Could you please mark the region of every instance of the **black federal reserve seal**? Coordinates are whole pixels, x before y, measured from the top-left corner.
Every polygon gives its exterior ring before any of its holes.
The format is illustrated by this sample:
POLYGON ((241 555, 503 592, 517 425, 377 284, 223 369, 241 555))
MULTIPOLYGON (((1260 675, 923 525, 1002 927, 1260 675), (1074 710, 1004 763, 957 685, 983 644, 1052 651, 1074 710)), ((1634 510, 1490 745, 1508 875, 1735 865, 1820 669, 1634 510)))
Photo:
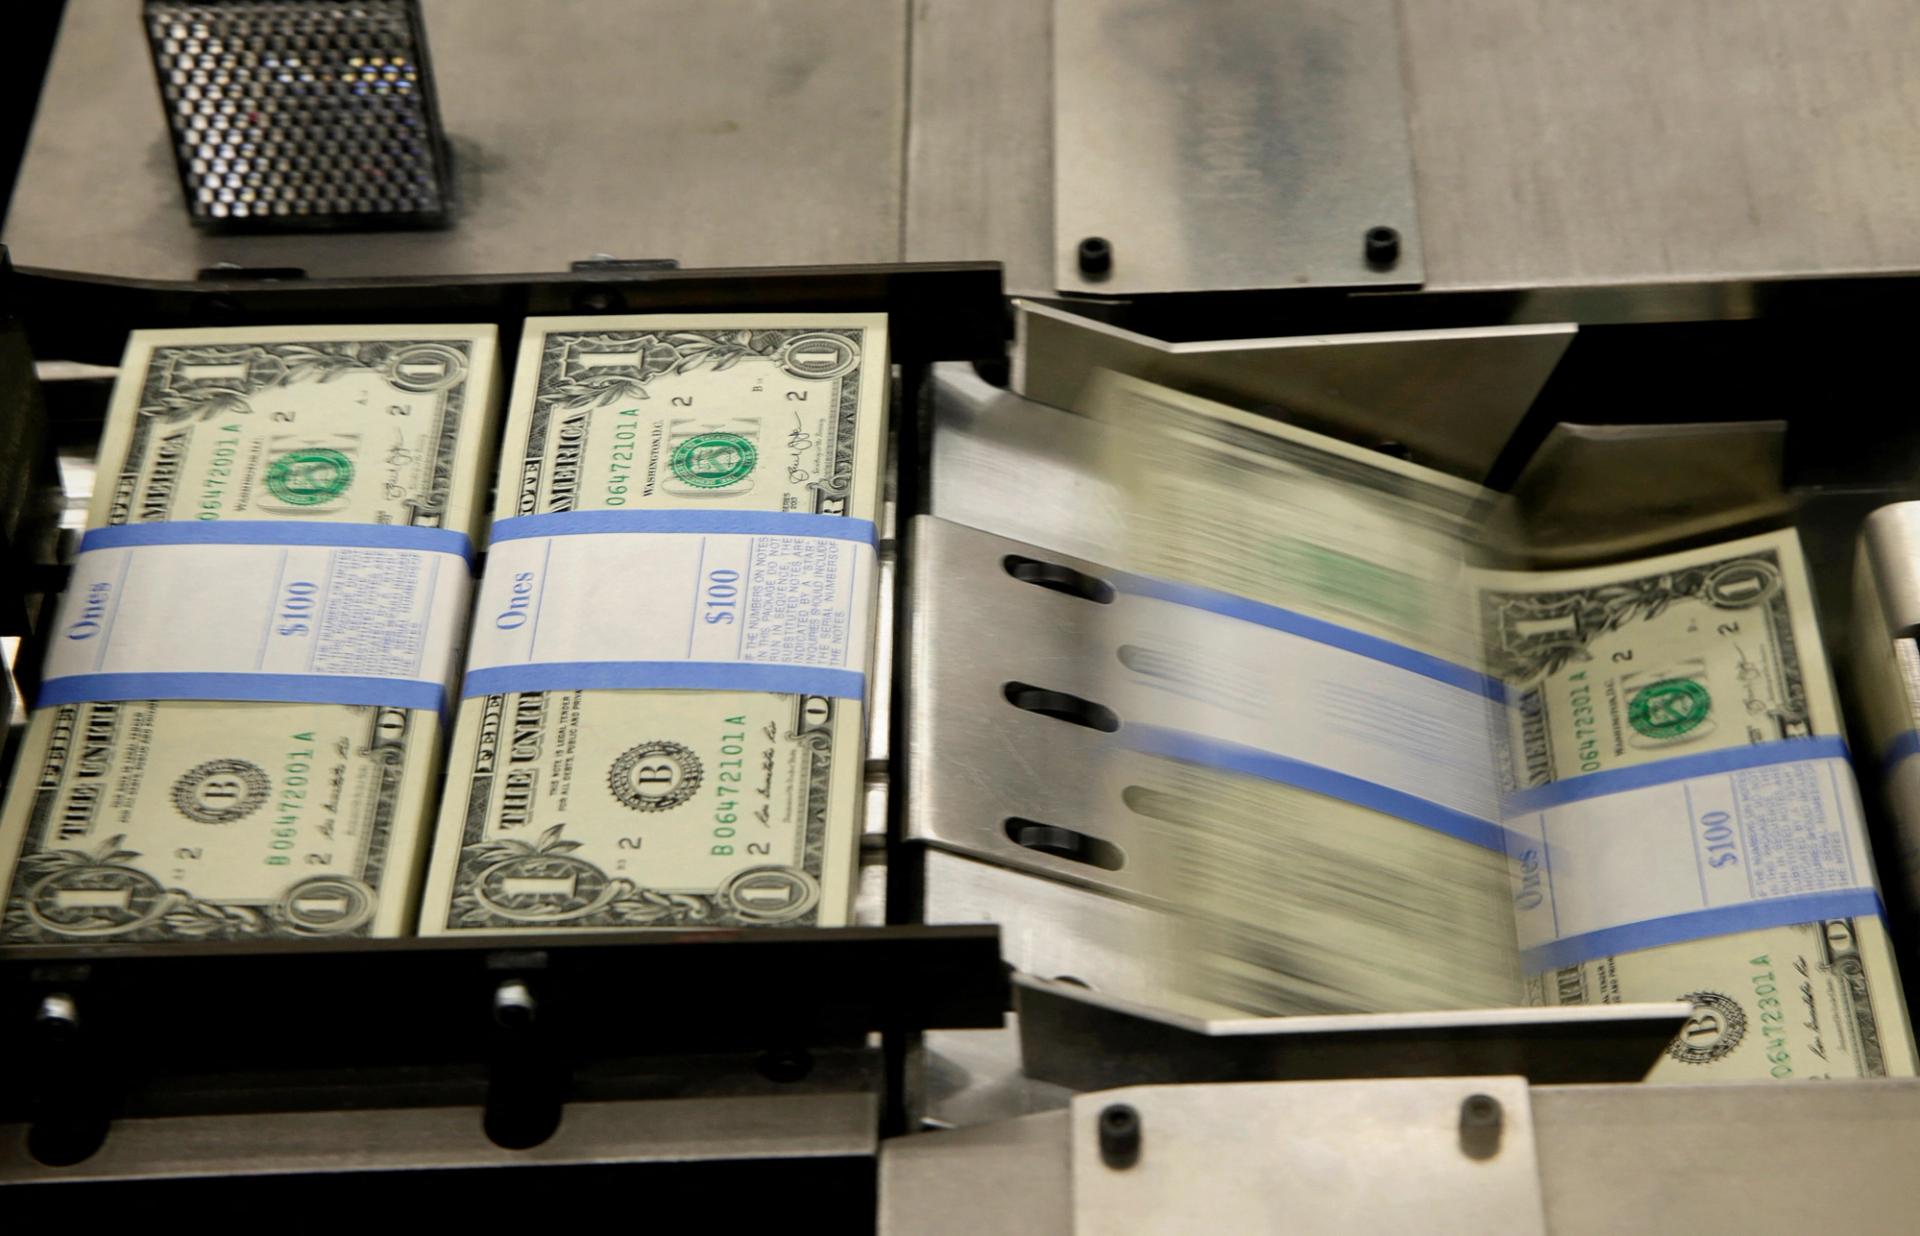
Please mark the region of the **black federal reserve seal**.
POLYGON ((188 819, 203 823, 220 824, 235 822, 251 814, 266 802, 271 792, 271 783, 265 771, 253 763, 237 759, 220 759, 202 763, 177 780, 172 787, 172 799, 178 811, 188 819))
POLYGON ((654 812, 669 810, 687 802, 701 786, 703 769, 697 755, 685 745, 667 741, 647 741, 632 747, 614 761, 609 771, 609 788, 614 797, 624 805, 637 811, 654 812))
POLYGON ((1741 1006, 1731 998, 1716 992, 1696 990, 1679 998, 1693 1004, 1693 1012, 1668 1048, 1668 1054, 1682 1063, 1705 1064, 1724 1058, 1738 1046, 1746 1034, 1747 1020, 1741 1006))

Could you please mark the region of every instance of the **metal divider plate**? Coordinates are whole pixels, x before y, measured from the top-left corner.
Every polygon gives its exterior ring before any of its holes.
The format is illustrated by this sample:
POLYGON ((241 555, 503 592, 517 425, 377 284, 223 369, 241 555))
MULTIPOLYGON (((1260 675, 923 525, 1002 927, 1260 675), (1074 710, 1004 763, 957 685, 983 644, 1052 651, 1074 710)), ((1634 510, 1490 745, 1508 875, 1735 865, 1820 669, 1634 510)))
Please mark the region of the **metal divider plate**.
POLYGON ((1054 7, 1055 155, 1055 270, 1060 290, 1116 294, 1378 284, 1415 285, 1423 280, 1412 161, 1401 79, 1398 14, 1394 0, 1218 0, 1201 6, 1169 0, 1059 0, 1054 7), (1101 236, 1112 244, 1111 271, 1091 279, 1077 260, 1081 240, 1101 236), (1369 265, 1364 238, 1376 226, 1398 231, 1397 261, 1369 265))
POLYGON ((1320 1233, 1383 1232, 1471 1233, 1477 1236, 1521 1236, 1546 1232, 1528 1086, 1518 1077, 1466 1077, 1377 1081, 1141 1087, 1077 1096, 1072 1105, 1071 1143, 1075 1232, 1100 1234, 1255 1232, 1320 1233), (1138 1158, 1130 1167, 1111 1166, 1103 1159, 1102 1112, 1122 1103, 1137 1113, 1138 1158), (1476 1118, 1463 1129, 1469 1102, 1476 1118))
POLYGON ((1097 576, 1105 568, 926 516, 915 519, 911 554, 913 617, 908 816, 908 836, 1044 875, 1114 891, 1139 891, 1127 867, 1111 870, 1029 849, 1007 836, 1008 818, 1028 819, 1080 832, 1127 850, 1126 813, 1103 801, 1098 779, 1085 775, 1110 748, 1110 735, 1014 707, 1004 695, 1007 682, 1020 682, 1098 700, 1101 686, 1087 652, 1102 605, 1020 581, 1003 567, 1008 555, 1037 557, 1097 576))

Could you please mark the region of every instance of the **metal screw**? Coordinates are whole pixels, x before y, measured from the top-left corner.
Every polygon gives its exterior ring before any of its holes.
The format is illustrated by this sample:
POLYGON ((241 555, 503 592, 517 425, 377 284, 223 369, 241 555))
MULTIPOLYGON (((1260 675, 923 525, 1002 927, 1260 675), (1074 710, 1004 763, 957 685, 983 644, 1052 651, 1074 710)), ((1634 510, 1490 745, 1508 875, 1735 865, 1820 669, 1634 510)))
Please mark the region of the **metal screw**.
POLYGON ((1377 269, 1388 269, 1396 264, 1400 255, 1401 237, 1397 229, 1387 226, 1375 226, 1366 231, 1364 250, 1368 265, 1377 269))
POLYGON ((1112 247, 1110 242, 1103 237, 1089 236, 1079 242, 1077 255, 1079 268, 1084 277, 1091 278, 1103 278, 1110 272, 1112 264, 1112 247))
POLYGON ((1142 1133, 1140 1117, 1136 1109, 1129 1104, 1111 1104, 1102 1109, 1098 1118, 1098 1133, 1102 1160, 1109 1167, 1118 1170, 1129 1168, 1139 1160, 1142 1133))
POLYGON ((520 1029, 529 1026, 535 1018, 537 1011, 537 1003, 527 985, 521 980, 513 979, 502 983, 496 989, 493 1002, 493 1014, 497 1024, 510 1029, 520 1029))
POLYGON ((1503 1110, 1501 1104, 1491 1096, 1484 1094, 1472 1094, 1462 1102, 1459 1120, 1459 1133, 1462 1151, 1470 1158, 1482 1160, 1495 1156, 1499 1151, 1503 1128, 1503 1110))
POLYGON ((36 1021, 50 1030, 71 1030, 77 1028, 77 1005, 73 997, 65 993, 54 993, 44 998, 36 1014, 36 1021))

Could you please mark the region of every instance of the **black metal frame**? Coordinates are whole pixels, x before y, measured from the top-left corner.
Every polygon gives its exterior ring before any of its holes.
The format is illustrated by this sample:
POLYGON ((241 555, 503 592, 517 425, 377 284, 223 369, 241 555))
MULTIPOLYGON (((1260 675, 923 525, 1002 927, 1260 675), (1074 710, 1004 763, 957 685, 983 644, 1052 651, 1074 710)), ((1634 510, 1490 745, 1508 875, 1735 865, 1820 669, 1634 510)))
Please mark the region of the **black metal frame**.
POLYGON ((116 1117, 484 1103, 488 1133, 509 1148, 536 1145, 554 1131, 569 1097, 617 1097, 622 1067, 666 1056, 735 1055, 773 1081, 798 1081, 810 1071, 811 1052, 860 1045, 870 1032, 999 1026, 1009 998, 995 927, 889 927, 527 936, 508 939, 421 939, 97 947, 35 946, 0 949, 0 1124, 27 1125, 31 1153, 49 1164, 81 1161, 101 1145, 116 1117))
POLYGON ((326 323, 490 322, 502 328, 502 354, 511 358, 525 317, 577 314, 675 312, 881 312, 889 315, 892 358, 901 365, 1003 357, 1009 330, 998 263, 975 262, 708 269, 683 269, 634 263, 585 263, 573 273, 397 278, 305 278, 298 271, 209 269, 195 282, 141 280, 15 267, 10 293, 0 286, 0 317, 4 317, 9 294, 25 318, 30 346, 40 358, 117 364, 128 332, 139 328, 326 323))
MULTIPOLYGON (((485 1102, 489 1132, 504 1145, 537 1144, 584 1073, 603 1078, 623 1061, 685 1053, 739 1052, 775 1081, 793 1074, 810 1049, 842 1049, 880 1031, 891 1041, 917 1029, 998 1027, 1011 1000, 995 927, 698 931, 296 943, 0 947, 0 1123, 25 1122, 48 1160, 84 1158, 118 1116, 196 1111, 299 1110, 315 1101, 366 1107, 485 1102)), ((133 328, 312 322, 491 322, 503 329, 502 356, 513 358, 523 317, 574 313, 876 311, 889 314, 894 357, 912 392, 932 359, 997 360, 1005 355, 1006 315, 997 263, 699 270, 612 265, 561 274, 435 279, 306 279, 293 272, 215 272, 195 284, 142 281, 8 267, 0 249, 0 328, 13 316, 39 357, 113 363, 133 328)), ((57 565, 14 561, 9 575, 57 587, 57 565)), ((919 454, 911 415, 902 414, 903 459, 919 454)))

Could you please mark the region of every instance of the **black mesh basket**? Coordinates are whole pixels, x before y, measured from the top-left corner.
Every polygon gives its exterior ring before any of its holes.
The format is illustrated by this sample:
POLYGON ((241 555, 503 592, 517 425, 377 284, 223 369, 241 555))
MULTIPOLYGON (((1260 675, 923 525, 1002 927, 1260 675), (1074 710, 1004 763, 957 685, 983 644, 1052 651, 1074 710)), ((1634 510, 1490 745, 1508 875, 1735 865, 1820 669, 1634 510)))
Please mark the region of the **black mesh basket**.
POLYGON ((349 3, 308 0, 220 0, 198 3, 145 0, 145 21, 189 215, 197 226, 224 231, 367 229, 442 226, 449 220, 449 167, 417 0, 359 0, 349 3))

